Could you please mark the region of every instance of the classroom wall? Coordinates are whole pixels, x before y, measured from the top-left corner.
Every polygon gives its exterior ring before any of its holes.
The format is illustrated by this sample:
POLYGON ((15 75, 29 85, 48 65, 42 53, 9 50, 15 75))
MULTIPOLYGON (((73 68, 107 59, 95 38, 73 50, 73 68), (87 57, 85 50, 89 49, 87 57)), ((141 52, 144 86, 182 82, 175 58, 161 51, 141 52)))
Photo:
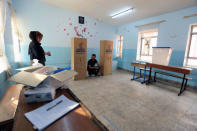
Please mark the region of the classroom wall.
POLYGON ((22 57, 24 65, 29 65, 28 47, 30 40, 28 35, 31 30, 39 30, 44 36, 42 41, 42 45, 45 51, 51 51, 52 56, 50 57, 46 56, 47 60, 46 65, 55 65, 60 67, 64 67, 71 64, 71 53, 70 49, 71 45, 71 37, 79 37, 80 33, 81 35, 84 30, 83 37, 87 38, 87 48, 88 46, 87 52, 88 60, 93 52, 97 54, 97 59, 99 59, 100 40, 111 40, 115 42, 117 28, 109 24, 104 23, 96 19, 92 18, 70 11, 66 9, 54 6, 44 2, 41 0, 18 0, 12 2, 16 10, 16 14, 18 19, 20 28, 22 32, 23 38, 21 49, 22 57), (85 16, 85 25, 78 24, 78 16, 85 16))
MULTIPOLYGON (((118 34, 120 34, 124 36, 123 50, 123 55, 122 59, 118 59, 118 66, 121 68, 132 70, 134 69, 130 66, 131 61, 136 61, 137 46, 138 36, 138 30, 135 26, 141 25, 153 22, 162 20, 166 20, 166 22, 162 23, 159 25, 158 38, 158 46, 163 46, 172 47, 173 51, 170 62, 170 65, 181 66, 183 66, 183 64, 185 52, 188 36, 189 26, 191 24, 197 23, 197 17, 193 17, 185 19, 183 17, 186 15, 193 14, 197 12, 197 6, 194 7, 166 14, 145 19, 120 26, 119 26, 118 30, 118 34)), ((194 79, 190 81, 189 82, 190 85, 197 86, 197 70, 193 69, 191 73, 191 77, 194 79)), ((168 79, 172 79, 180 82, 181 81, 170 77, 160 76, 160 77, 168 79)))
MULTIPOLYGON (((6 20, 4 36, 4 43, 5 53, 7 57, 8 63, 9 63, 12 70, 12 73, 15 73, 15 69, 18 67, 18 63, 16 61, 15 63, 14 54, 13 46, 12 33, 11 20, 10 16, 11 14, 10 10, 8 6, 6 6, 6 20)), ((1 99, 7 89, 10 85, 11 85, 15 83, 8 81, 8 79, 7 72, 3 69, 1 68, 5 68, 3 67, 4 63, 0 63, 0 69, 1 67, 0 76, 0 97, 1 99)), ((1 57, 0 59, 2 59, 1 57)))

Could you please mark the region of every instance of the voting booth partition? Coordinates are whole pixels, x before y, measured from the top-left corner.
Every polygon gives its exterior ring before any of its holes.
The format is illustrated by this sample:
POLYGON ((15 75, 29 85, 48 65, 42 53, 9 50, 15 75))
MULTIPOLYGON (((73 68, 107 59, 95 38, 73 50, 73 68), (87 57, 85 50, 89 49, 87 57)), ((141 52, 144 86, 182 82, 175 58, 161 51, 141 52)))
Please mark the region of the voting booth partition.
POLYGON ((103 40, 101 40, 100 43, 100 57, 101 71, 101 75, 108 75, 112 73, 112 64, 113 48, 113 41, 103 40))
POLYGON ((78 74, 74 76, 74 80, 81 80, 86 78, 86 74, 87 66, 86 62, 87 56, 87 39, 83 38, 72 38, 71 43, 71 64, 72 70, 76 71, 78 74))

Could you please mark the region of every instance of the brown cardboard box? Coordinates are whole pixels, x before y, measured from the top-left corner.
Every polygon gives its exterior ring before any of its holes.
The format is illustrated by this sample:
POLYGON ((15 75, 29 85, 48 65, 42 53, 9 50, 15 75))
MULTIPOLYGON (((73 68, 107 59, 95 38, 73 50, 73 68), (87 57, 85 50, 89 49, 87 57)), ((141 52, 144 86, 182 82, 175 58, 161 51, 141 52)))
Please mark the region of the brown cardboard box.
POLYGON ((71 51, 71 62, 72 70, 76 71, 77 73, 78 71, 78 76, 77 74, 74 78, 74 80, 81 80, 86 78, 86 72, 87 68, 86 64, 87 50, 87 39, 83 38, 72 38, 71 51))
POLYGON ((101 71, 101 75, 108 75, 112 73, 112 64, 113 48, 113 41, 103 40, 101 40, 100 43, 100 57, 101 71))

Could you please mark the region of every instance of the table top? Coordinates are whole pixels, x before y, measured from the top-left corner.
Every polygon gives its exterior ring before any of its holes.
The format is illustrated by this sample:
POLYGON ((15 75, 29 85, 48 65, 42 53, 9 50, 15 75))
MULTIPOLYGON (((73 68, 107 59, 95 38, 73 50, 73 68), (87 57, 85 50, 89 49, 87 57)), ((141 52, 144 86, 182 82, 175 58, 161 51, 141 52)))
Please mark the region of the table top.
POLYGON ((132 61, 131 66, 135 66, 141 68, 145 68, 146 64, 147 63, 134 62, 133 63, 132 61))
POLYGON ((136 66, 141 68, 148 67, 160 69, 173 72, 185 74, 187 75, 190 74, 191 71, 192 70, 187 68, 174 66, 168 65, 163 65, 152 63, 146 62, 148 63, 133 62, 132 61, 131 66, 136 66))
POLYGON ((146 63, 146 67, 148 67, 160 69, 169 71, 179 73, 186 74, 186 75, 190 74, 191 69, 187 69, 187 68, 180 67, 168 65, 163 65, 151 63, 146 63))
MULTIPOLYGON (((80 106, 74 110, 63 116, 45 129, 47 131, 85 131, 101 131, 101 129, 99 125, 95 122, 93 120, 86 110, 80 106)), ((32 131, 34 130, 32 124, 25 118, 24 113, 31 111, 47 103, 48 102, 44 102, 27 104, 25 102, 24 91, 26 90, 23 88, 20 94, 19 101, 17 109, 14 120, 13 131, 32 131)), ((72 96, 69 89, 58 89, 56 92, 56 94, 55 98, 56 98, 63 94, 64 95, 68 98, 72 100, 76 101, 72 96)))

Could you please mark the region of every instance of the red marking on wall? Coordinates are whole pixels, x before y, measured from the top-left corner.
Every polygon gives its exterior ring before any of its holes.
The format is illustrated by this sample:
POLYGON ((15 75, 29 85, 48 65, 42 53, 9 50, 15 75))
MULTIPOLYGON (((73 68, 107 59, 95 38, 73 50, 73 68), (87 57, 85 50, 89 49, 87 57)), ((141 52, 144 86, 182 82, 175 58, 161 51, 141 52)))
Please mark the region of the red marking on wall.
POLYGON ((69 23, 70 26, 72 26, 72 23, 69 23))
POLYGON ((65 31, 66 31, 65 27, 64 30, 65 31))
POLYGON ((81 31, 86 32, 87 28, 85 26, 84 29, 81 31))
POLYGON ((82 35, 80 33, 79 35, 78 29, 77 25, 76 27, 75 25, 74 30, 75 32, 78 37, 82 35))

